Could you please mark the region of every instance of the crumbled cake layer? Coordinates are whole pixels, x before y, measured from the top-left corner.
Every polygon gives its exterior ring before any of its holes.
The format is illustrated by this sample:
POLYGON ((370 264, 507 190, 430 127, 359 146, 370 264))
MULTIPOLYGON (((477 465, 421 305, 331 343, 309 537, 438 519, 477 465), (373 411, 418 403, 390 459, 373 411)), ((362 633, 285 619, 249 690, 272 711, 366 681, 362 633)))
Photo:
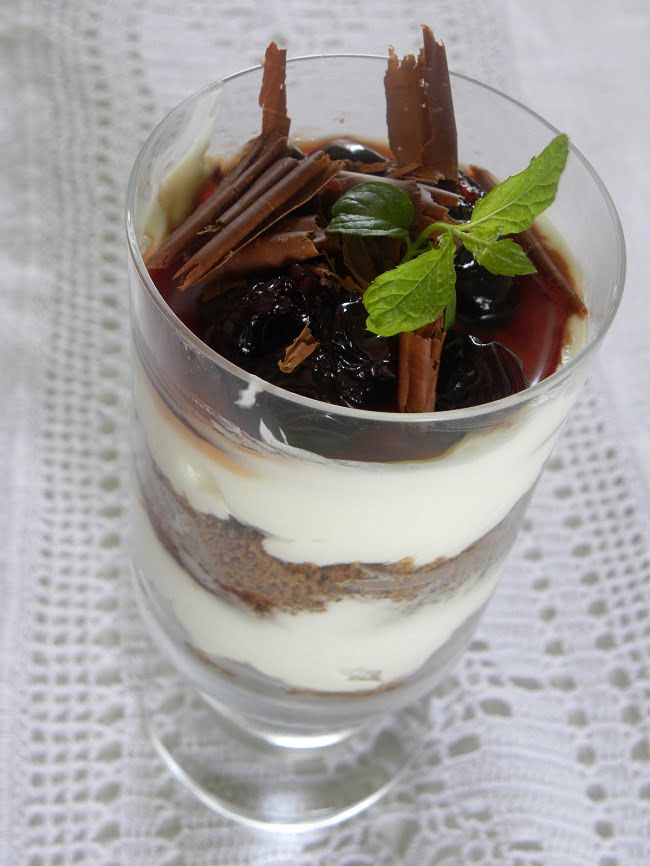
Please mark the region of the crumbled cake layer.
POLYGON ((499 560, 514 540, 530 494, 518 502, 498 525, 456 557, 436 560, 416 569, 408 559, 392 564, 345 563, 325 566, 281 561, 267 553, 263 545, 264 536, 260 532, 233 519, 225 520, 194 510, 184 497, 178 494, 156 467, 148 452, 139 456, 138 472, 145 505, 152 523, 162 544, 202 584, 218 593, 234 596, 260 614, 276 608, 287 611, 320 610, 329 602, 352 596, 386 598, 396 601, 439 601, 458 591, 466 582, 472 582, 499 560))

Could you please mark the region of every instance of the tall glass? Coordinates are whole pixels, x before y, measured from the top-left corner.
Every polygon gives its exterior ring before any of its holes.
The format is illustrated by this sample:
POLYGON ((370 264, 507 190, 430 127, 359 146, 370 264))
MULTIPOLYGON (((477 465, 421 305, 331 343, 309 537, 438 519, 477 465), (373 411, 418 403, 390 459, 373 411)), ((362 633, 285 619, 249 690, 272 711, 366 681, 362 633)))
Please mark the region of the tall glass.
MULTIPOLYGON (((576 349, 555 374, 516 396, 466 410, 409 415, 360 411, 326 404, 289 393, 242 371, 202 343, 165 304, 149 277, 142 256, 145 221, 180 164, 190 178, 204 153, 231 156, 259 132, 260 67, 212 84, 177 107, 153 132, 136 161, 129 185, 127 211, 133 347, 135 491, 133 526, 134 581, 143 620, 174 673, 162 669, 145 681, 145 715, 155 745, 174 773, 211 807, 258 826, 308 828, 341 820, 374 802, 409 759, 408 708, 427 695, 463 652, 493 591, 535 485, 619 303, 624 278, 624 245, 617 214, 603 185, 583 157, 572 149, 557 199, 547 215, 569 252, 589 310, 584 334, 575 333, 576 349)), ((306 57, 287 64, 287 89, 293 137, 306 140, 345 135, 385 141, 384 58, 363 56, 306 57)), ((461 161, 481 165, 502 178, 522 169, 556 131, 537 115, 485 85, 455 74, 452 79, 461 161)))

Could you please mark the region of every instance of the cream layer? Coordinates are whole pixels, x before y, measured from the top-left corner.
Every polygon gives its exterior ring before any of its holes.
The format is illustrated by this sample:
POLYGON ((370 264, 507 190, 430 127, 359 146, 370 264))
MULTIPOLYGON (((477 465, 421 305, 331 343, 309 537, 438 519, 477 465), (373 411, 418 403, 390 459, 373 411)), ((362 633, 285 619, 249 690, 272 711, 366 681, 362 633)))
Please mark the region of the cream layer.
POLYGON ((135 405, 152 457, 177 494, 186 498, 192 509, 224 519, 232 518, 261 532, 266 552, 286 562, 326 565, 351 562, 393 563, 409 557, 417 567, 440 558, 454 558, 501 522, 535 482, 554 445, 574 395, 566 392, 552 399, 542 399, 517 411, 498 427, 468 434, 441 456, 430 460, 380 464, 320 458, 273 438, 262 422, 259 436, 265 444, 256 450, 217 430, 206 429, 199 435, 170 411, 153 388, 138 360, 134 360, 135 405))
POLYGON ((150 584, 171 607, 176 618, 193 646, 219 662, 232 661, 247 665, 294 688, 336 692, 372 690, 412 674, 489 600, 502 567, 502 560, 474 582, 444 600, 416 605, 382 598, 350 597, 328 603, 324 610, 293 613, 278 610, 261 616, 235 600, 229 602, 204 588, 173 558, 160 541, 143 506, 137 502, 133 519, 134 563, 150 584))

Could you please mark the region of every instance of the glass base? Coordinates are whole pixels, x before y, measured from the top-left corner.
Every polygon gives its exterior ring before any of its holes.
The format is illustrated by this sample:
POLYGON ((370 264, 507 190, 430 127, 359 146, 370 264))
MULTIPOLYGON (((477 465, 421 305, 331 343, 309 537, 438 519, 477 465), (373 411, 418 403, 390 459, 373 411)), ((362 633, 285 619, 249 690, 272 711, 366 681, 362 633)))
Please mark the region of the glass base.
POLYGON ((173 669, 161 661, 154 675, 143 680, 142 708, 145 725, 154 746, 174 776, 208 807, 251 827, 280 831, 307 831, 339 823, 361 812, 382 797, 405 770, 418 751, 424 716, 428 716, 428 699, 397 714, 351 730, 341 730, 315 736, 287 736, 259 726, 236 714, 185 682, 173 669))

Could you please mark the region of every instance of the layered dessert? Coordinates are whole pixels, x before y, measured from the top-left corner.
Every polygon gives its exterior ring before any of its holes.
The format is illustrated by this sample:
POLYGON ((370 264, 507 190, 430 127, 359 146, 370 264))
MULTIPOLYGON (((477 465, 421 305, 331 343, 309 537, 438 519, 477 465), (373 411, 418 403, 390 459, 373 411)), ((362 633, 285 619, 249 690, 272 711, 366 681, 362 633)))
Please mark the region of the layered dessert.
POLYGON ((430 678, 460 653, 489 597, 521 521, 529 497, 566 415, 572 394, 533 403, 509 399, 551 375, 580 349, 586 310, 567 259, 537 224, 489 237, 480 231, 490 192, 502 188, 485 167, 459 165, 452 96, 444 49, 426 27, 419 57, 390 55, 386 73, 387 141, 368 141, 360 137, 291 138, 286 98, 284 53, 272 44, 267 51, 261 90, 262 132, 237 153, 226 157, 198 147, 160 185, 140 238, 146 268, 168 311, 165 333, 135 326, 134 379, 138 500, 134 535, 136 567, 185 650, 217 677, 235 677, 281 694, 370 695, 430 678), (409 289, 397 306, 390 300, 410 279, 409 289), (421 286, 433 293, 416 303, 421 286))

